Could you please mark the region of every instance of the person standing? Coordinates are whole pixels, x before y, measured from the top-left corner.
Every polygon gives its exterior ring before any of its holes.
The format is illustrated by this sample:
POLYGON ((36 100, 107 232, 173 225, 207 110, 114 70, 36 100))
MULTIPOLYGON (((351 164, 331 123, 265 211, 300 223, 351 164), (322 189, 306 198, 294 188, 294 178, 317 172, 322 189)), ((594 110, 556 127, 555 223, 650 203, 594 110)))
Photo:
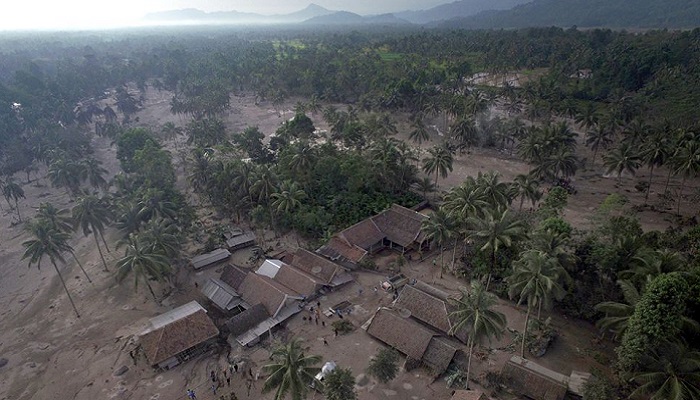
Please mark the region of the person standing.
POLYGON ((194 391, 190 389, 187 389, 187 394, 188 398, 192 400, 196 400, 197 399, 196 395, 194 391))

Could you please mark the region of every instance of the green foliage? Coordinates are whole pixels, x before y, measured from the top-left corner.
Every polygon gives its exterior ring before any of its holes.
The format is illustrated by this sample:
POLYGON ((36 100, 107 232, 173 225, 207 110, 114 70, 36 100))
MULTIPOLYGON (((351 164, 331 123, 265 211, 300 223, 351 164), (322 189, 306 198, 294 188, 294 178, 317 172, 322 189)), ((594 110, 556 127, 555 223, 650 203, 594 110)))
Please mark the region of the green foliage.
POLYGON ((341 368, 336 368, 324 377, 324 395, 327 400, 355 400, 357 397, 354 386, 356 384, 351 369, 341 368))
POLYGON ((128 173, 135 172, 137 171, 134 159, 137 151, 142 149, 149 143, 157 148, 161 148, 154 136, 147 129, 141 128, 133 128, 126 131, 116 139, 117 149, 117 158, 120 162, 123 170, 128 173))
POLYGON ((556 186, 558 187, 552 187, 547 193, 544 199, 540 205, 540 213, 544 216, 555 216, 559 215, 566 206, 568 202, 568 198, 569 194, 564 188, 556 186))
POLYGON ((679 333, 681 328, 681 318, 686 311, 686 306, 690 292, 690 288, 686 279, 679 273, 661 274, 650 283, 637 304, 634 313, 630 319, 620 347, 617 348, 619 367, 624 371, 631 371, 637 369, 643 355, 648 353, 666 338, 673 337, 679 333))
POLYGON ((560 217, 550 217, 541 221, 537 229, 544 231, 548 231, 555 235, 563 235, 563 237, 569 237, 573 231, 573 227, 566 221, 560 217))
POLYGON ((144 184, 150 187, 167 188, 172 187, 175 182, 175 172, 172 163, 172 158, 169 152, 160 148, 158 144, 151 141, 147 141, 142 148, 135 151, 131 164, 134 168, 134 172, 145 180, 144 184))
POLYGON ((398 370, 399 353, 392 348, 383 348, 371 359, 366 372, 371 376, 375 378, 381 383, 387 383, 392 380, 397 376, 398 370))
POLYGON ((597 375, 593 375, 584 385, 583 390, 583 400, 609 400, 614 398, 614 393, 613 388, 611 384, 605 377, 597 375))
POLYGON ((349 321, 345 319, 341 320, 335 321, 332 324, 332 326, 333 330, 338 332, 338 334, 346 334, 351 332, 355 329, 354 328, 353 324, 349 321))

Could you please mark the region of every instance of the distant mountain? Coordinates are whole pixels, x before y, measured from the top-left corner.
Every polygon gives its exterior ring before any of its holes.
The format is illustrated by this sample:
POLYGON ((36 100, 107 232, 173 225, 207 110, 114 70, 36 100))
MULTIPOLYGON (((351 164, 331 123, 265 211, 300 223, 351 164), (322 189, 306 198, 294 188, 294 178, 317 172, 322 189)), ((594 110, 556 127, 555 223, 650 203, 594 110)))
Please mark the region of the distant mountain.
POLYGON ((423 24, 436 21, 448 20, 454 18, 471 16, 483 11, 492 10, 507 10, 519 5, 533 0, 461 0, 456 2, 441 5, 427 10, 415 11, 407 11, 395 13, 395 16, 410 22, 418 24, 423 24))
POLYGON ((700 26, 700 1, 695 0, 536 0, 505 11, 489 11, 465 18, 457 18, 433 25, 448 28, 465 28, 469 29, 496 28, 517 28, 537 26, 584 27, 633 28, 692 28, 700 26))
POLYGON ((313 3, 304 9, 290 14, 266 15, 234 11, 218 12, 206 12, 196 9, 192 9, 174 10, 147 14, 143 19, 147 21, 156 22, 177 23, 181 22, 194 23, 297 23, 305 21, 312 18, 319 17, 335 13, 335 12, 313 3))
POLYGON ((398 18, 393 14, 385 14, 370 16, 363 16, 350 12, 344 11, 341 11, 330 14, 316 17, 304 21, 304 24, 324 25, 341 25, 364 24, 383 24, 398 25, 409 24, 408 21, 398 18))

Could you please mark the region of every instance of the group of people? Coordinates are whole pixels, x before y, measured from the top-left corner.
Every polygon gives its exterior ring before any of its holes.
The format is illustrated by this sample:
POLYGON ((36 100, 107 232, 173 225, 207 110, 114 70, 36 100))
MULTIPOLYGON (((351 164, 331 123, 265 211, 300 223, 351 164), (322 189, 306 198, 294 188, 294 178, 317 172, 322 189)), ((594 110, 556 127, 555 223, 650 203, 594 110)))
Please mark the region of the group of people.
MULTIPOLYGON (((215 397, 219 388, 224 387, 224 380, 227 387, 231 387, 231 380, 233 377, 234 373, 237 373, 239 369, 239 365, 237 364, 231 364, 228 369, 224 369, 219 373, 213 370, 210 371, 210 378, 212 383, 210 389, 215 397)), ((192 389, 188 388, 186 392, 187 396, 190 400, 197 400, 196 392, 192 389)), ((228 399, 223 395, 220 396, 219 400, 238 400, 237 396, 232 390, 229 395, 228 399)), ((252 371, 248 372, 252 375, 252 371)))

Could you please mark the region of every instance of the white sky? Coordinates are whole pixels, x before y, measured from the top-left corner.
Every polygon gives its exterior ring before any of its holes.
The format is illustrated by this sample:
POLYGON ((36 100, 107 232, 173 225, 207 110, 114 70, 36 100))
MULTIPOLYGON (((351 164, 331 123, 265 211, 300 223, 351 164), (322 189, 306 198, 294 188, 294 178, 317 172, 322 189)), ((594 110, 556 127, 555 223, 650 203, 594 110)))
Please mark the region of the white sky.
MULTIPOLYGON (((144 15, 150 12, 187 8, 196 8, 206 11, 228 11, 232 10, 268 14, 294 12, 306 7, 312 0, 0 0, 0 30, 33 29, 63 29, 108 28, 133 25, 144 15)), ((455 0, 315 0, 314 2, 329 9, 350 11, 362 14, 371 14, 400 11, 411 9, 425 9, 455 0)))

